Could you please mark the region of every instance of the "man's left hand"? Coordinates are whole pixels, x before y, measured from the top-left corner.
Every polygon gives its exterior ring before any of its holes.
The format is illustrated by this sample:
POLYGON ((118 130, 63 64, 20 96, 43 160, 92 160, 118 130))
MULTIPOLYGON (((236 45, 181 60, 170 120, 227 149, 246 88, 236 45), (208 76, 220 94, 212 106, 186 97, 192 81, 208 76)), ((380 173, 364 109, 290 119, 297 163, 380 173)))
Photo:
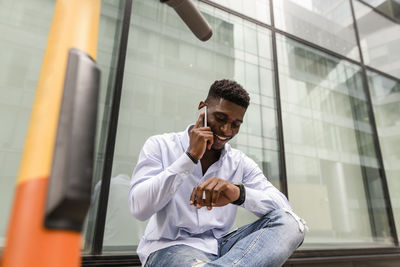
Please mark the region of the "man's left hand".
POLYGON ((238 199, 240 195, 240 189, 235 185, 227 181, 217 177, 212 177, 207 180, 193 189, 190 199, 190 205, 195 205, 199 209, 202 207, 206 206, 209 211, 213 207, 217 207, 224 206, 238 199), (203 199, 203 195, 205 195, 205 199, 203 199))

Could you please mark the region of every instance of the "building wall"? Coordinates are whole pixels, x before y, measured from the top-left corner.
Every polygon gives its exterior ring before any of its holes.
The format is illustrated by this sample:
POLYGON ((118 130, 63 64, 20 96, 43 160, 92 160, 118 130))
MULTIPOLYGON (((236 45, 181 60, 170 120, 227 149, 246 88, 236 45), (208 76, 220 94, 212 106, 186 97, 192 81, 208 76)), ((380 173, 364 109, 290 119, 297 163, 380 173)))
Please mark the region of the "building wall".
MULTIPOLYGON (((156 0, 134 0, 126 54, 125 68, 111 176, 108 200, 102 251, 109 253, 132 252, 144 232, 145 223, 137 221, 129 214, 128 199, 129 181, 142 145, 149 136, 166 132, 181 131, 195 121, 198 103, 205 98, 211 83, 217 79, 227 78, 236 80, 250 92, 251 102, 239 135, 230 143, 234 147, 240 149, 256 161, 273 184, 287 194, 294 210, 309 223, 310 230, 301 249, 394 247, 398 236, 393 233, 394 225, 400 232, 400 184, 399 180, 400 102, 400 24, 376 12, 368 5, 356 0, 323 1, 259 0, 255 1, 221 0, 215 1, 201 0, 195 2, 212 26, 214 35, 208 42, 199 42, 172 9, 156 0)), ((0 30, 2 53, 0 64, 0 122, 2 126, 0 132, 0 245, 3 244, 16 176, 33 98, 54 5, 51 0, 35 0, 26 2, 3 1, 0 5, 0 30)), ((117 118, 109 117, 112 103, 123 7, 114 1, 103 1, 100 26, 98 59, 102 72, 102 81, 97 132, 96 162, 93 180, 93 203, 86 223, 83 241, 84 254, 91 252, 101 184, 103 178, 108 125, 117 118)), ((240 210, 234 227, 251 222, 256 217, 244 210, 240 210)))
POLYGON ((6 0, 0 2, 0 98, 0 213, 0 246, 3 246, 7 226, 8 218, 11 208, 15 184, 31 110, 47 38, 54 7, 54 2, 45 0, 29 1, 19 1, 6 0))

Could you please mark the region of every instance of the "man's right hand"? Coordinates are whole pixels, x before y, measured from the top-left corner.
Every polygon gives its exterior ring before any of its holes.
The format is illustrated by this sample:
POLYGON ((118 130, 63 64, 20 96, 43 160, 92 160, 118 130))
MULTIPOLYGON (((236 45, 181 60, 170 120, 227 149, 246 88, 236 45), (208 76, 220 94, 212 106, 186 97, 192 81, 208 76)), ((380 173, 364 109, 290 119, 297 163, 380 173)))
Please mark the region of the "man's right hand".
POLYGON ((194 157, 199 160, 202 158, 207 148, 207 149, 211 149, 212 144, 214 139, 213 134, 210 127, 202 127, 203 122, 204 118, 204 112, 202 112, 193 128, 189 131, 190 142, 189 153, 194 157))

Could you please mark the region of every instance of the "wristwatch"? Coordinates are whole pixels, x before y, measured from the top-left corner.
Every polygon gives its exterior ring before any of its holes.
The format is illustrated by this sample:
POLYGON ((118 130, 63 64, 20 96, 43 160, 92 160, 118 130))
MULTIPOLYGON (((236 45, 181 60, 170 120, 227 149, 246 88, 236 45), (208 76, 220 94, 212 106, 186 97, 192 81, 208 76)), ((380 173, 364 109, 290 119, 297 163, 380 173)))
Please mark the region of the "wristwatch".
POLYGON ((242 205, 244 203, 246 194, 244 185, 241 183, 232 183, 239 188, 240 192, 239 198, 236 200, 230 203, 237 205, 242 205))

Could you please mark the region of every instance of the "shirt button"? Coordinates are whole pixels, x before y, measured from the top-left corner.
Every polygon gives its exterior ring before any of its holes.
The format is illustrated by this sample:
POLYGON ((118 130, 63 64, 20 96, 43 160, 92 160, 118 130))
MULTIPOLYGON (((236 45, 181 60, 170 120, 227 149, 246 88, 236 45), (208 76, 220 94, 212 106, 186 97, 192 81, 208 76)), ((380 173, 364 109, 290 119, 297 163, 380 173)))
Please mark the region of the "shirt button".
POLYGON ((187 171, 185 171, 184 174, 187 175, 190 173, 187 171))
POLYGON ((171 195, 175 193, 174 192, 172 189, 170 192, 171 195))

